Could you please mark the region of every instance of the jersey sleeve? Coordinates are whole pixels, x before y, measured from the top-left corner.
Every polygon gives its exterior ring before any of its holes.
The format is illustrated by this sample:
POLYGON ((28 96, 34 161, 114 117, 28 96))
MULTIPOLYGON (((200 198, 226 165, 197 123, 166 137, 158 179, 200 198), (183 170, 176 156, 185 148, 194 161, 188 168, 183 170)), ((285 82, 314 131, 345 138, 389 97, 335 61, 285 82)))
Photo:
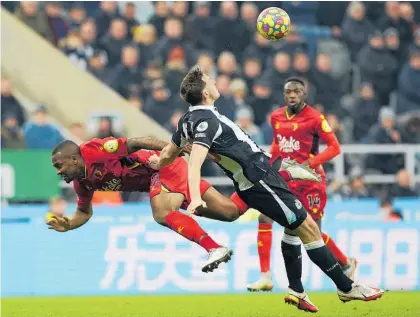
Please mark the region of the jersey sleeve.
POLYGON ((124 157, 128 155, 127 140, 125 137, 121 138, 108 137, 103 139, 95 138, 90 141, 85 143, 80 146, 81 152, 84 159, 89 161, 102 162, 111 159, 118 159, 124 157))
POLYGON ((182 117, 178 122, 177 128, 176 132, 172 135, 172 143, 174 143, 178 148, 182 148, 187 144, 187 140, 185 135, 183 135, 183 130, 182 126, 183 122, 182 117))
POLYGON ((213 142, 221 131, 219 120, 214 116, 210 116, 201 118, 192 123, 193 139, 193 144, 199 144, 206 147, 210 149, 213 142))
POLYGON ((73 182, 73 186, 75 191, 77 195, 77 207, 83 210, 87 210, 92 200, 92 199, 94 192, 93 190, 89 190, 84 187, 84 186, 80 184, 78 180, 74 180, 73 182))

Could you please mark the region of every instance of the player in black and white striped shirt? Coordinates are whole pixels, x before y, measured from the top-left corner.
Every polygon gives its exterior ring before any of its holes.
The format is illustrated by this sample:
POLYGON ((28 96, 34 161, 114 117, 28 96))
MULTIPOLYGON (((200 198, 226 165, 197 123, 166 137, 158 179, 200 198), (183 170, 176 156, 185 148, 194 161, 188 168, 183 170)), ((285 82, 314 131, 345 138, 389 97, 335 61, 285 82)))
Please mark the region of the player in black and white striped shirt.
POLYGON ((337 287, 339 297, 342 301, 359 300, 368 301, 376 299, 383 295, 385 291, 355 283, 344 274, 340 266, 326 247, 323 241, 318 227, 311 217, 307 217, 307 213, 302 204, 288 188, 284 180, 279 176, 278 171, 271 167, 268 155, 262 150, 235 124, 217 111, 214 104, 220 95, 215 85, 215 81, 202 72, 199 67, 194 67, 186 76, 181 85, 181 97, 190 104, 189 111, 179 120, 177 132, 173 135, 172 142, 162 152, 157 166, 164 166, 172 161, 180 151, 176 148, 184 147, 188 142, 193 144, 189 161, 188 178, 191 201, 187 211, 192 212, 206 203, 201 199, 200 191, 201 167, 209 151, 217 158, 217 163, 233 181, 238 195, 249 207, 254 208, 286 228, 282 241, 282 248, 289 284, 289 295, 285 298, 286 302, 296 305, 299 309, 317 312, 317 307, 311 303, 307 294, 303 290, 301 279, 302 267, 302 259, 300 251, 300 245, 302 241, 311 260, 327 275, 333 280, 337 287))

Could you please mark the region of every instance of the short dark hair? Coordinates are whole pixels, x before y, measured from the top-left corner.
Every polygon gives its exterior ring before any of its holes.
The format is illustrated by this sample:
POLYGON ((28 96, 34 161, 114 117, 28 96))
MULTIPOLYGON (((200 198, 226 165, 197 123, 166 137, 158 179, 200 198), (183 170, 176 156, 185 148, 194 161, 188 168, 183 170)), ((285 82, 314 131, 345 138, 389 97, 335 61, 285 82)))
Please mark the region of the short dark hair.
POLYGON ((306 83, 305 82, 302 78, 296 77, 290 77, 285 80, 284 85, 285 85, 290 82, 297 82, 303 85, 303 87, 306 87, 306 83))
POLYGON ((80 149, 78 145, 74 142, 70 140, 64 140, 55 146, 55 147, 52 151, 52 156, 58 153, 58 152, 62 152, 66 155, 75 155, 80 154, 80 149))
POLYGON ((180 91, 181 98, 191 105, 194 106, 198 104, 202 101, 202 92, 206 84, 203 80, 203 73, 199 67, 193 67, 187 74, 184 78, 181 84, 180 91))

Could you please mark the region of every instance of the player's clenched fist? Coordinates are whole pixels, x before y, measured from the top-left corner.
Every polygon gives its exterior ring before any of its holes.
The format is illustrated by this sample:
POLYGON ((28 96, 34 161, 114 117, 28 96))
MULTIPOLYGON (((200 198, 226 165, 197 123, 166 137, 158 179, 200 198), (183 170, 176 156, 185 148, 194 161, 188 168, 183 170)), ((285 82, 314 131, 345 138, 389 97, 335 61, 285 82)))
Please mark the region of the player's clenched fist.
POLYGON ((70 228, 70 222, 69 218, 65 217, 51 216, 46 224, 49 226, 48 229, 52 229, 59 232, 65 232, 69 230, 70 228))

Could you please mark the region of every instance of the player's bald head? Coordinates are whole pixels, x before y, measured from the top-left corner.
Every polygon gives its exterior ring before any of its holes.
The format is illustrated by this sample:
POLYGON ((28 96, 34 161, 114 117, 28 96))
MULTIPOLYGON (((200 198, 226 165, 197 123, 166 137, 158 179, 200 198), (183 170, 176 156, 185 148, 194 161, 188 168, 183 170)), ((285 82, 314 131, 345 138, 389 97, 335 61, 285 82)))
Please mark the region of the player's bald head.
POLYGON ((76 155, 80 155, 80 149, 78 145, 74 142, 70 140, 65 140, 61 142, 53 149, 52 154, 53 157, 56 156, 66 157, 76 155))

